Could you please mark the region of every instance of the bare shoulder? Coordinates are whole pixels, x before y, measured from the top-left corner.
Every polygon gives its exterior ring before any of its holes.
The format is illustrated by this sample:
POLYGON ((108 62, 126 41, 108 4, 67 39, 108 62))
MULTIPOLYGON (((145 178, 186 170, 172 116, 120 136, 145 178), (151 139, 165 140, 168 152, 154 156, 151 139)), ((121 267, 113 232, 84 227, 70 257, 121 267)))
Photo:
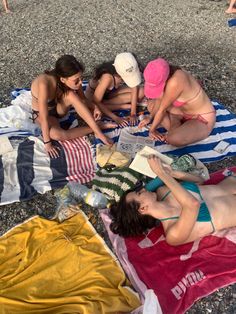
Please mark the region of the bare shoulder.
POLYGON ((108 73, 104 73, 106 74, 103 74, 99 81, 99 82, 103 84, 106 84, 110 85, 108 84, 113 83, 113 78, 111 74, 108 73))
POLYGON ((38 75, 33 81, 31 86, 34 88, 36 86, 41 86, 50 87, 55 84, 56 79, 52 76, 43 73, 43 74, 38 75))
POLYGON ((64 97, 63 95, 65 101, 68 102, 70 102, 72 104, 76 102, 81 101, 81 97, 79 96, 78 92, 72 90, 68 90, 64 95, 64 97))

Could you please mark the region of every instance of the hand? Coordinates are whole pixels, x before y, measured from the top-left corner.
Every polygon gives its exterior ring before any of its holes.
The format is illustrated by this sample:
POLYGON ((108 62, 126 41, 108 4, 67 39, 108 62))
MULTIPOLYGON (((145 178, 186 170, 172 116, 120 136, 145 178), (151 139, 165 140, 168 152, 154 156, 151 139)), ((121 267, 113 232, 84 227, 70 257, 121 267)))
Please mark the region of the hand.
POLYGON ((138 122, 138 117, 135 115, 131 115, 129 118, 129 122, 130 126, 135 126, 138 122))
POLYGON ((148 116, 146 117, 139 123, 138 128, 141 128, 147 125, 151 122, 151 118, 152 117, 148 116))
POLYGON ((149 132, 149 136, 152 140, 156 140, 164 142, 166 142, 166 136, 161 134, 155 130, 151 130, 150 128, 149 132))
POLYGON ((113 140, 103 134, 101 137, 99 137, 102 142, 106 145, 110 147, 112 147, 113 143, 113 140))
POLYGON ((154 155, 150 155, 148 158, 148 163, 151 169, 157 176, 162 176, 160 175, 166 174, 170 175, 172 174, 172 170, 170 165, 162 163, 160 159, 156 156, 154 155))
POLYGON ((43 145, 45 145, 45 149, 50 158, 58 158, 59 156, 59 152, 60 148, 55 146, 50 142, 46 144, 43 145))
POLYGON ((127 121, 128 120, 122 117, 118 117, 114 119, 117 124, 121 127, 125 127, 129 125, 129 122, 127 121))
POLYGON ((102 116, 102 113, 100 109, 96 106, 95 107, 93 112, 93 116, 95 120, 96 121, 100 120, 102 116))

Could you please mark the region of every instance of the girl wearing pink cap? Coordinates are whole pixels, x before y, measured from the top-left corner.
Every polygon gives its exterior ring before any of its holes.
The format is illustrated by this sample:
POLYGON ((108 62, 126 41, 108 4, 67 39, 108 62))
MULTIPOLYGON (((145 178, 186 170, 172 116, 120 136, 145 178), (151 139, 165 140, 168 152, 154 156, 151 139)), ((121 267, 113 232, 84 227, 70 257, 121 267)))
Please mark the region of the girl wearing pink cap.
POLYGON ((189 73, 180 68, 169 65, 167 61, 161 58, 159 58, 148 63, 144 71, 144 77, 145 81, 144 90, 145 96, 153 100, 149 102, 148 109, 150 112, 150 117, 146 118, 140 122, 139 127, 143 127, 152 121, 149 132, 150 139, 164 141, 175 146, 184 146, 204 139, 209 136, 214 126, 216 117, 215 110, 210 100, 197 80, 189 73), (169 132, 163 136, 155 130, 156 128, 161 125, 169 132))

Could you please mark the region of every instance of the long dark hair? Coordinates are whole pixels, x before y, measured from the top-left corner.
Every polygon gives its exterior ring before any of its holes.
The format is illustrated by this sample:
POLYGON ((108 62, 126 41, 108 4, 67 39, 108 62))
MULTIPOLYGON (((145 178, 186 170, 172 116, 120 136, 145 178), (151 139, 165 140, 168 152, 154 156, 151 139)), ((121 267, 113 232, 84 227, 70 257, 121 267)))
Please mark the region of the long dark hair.
POLYGON ((167 80, 169 80, 174 74, 177 70, 181 70, 181 67, 169 64, 170 70, 170 72, 167 80))
POLYGON ((138 202, 134 201, 127 203, 126 198, 127 194, 134 190, 129 190, 123 194, 120 200, 117 204, 112 204, 110 211, 110 215, 112 219, 112 222, 110 226, 111 231, 114 233, 124 237, 128 237, 140 235, 147 231, 149 229, 160 224, 159 220, 156 219, 151 216, 142 214, 137 210, 140 208, 140 204, 138 202))
POLYGON ((102 76, 104 74, 118 75, 115 68, 113 64, 113 61, 107 61, 109 62, 104 62, 96 67, 93 76, 94 80, 99 80, 102 76))
POLYGON ((76 74, 79 72, 84 72, 84 65, 77 60, 74 56, 70 55, 62 55, 56 62, 55 67, 54 69, 49 71, 47 69, 45 72, 46 74, 55 76, 57 80, 57 85, 61 92, 61 94, 65 94, 69 89, 66 85, 61 82, 60 78, 67 78, 76 74))

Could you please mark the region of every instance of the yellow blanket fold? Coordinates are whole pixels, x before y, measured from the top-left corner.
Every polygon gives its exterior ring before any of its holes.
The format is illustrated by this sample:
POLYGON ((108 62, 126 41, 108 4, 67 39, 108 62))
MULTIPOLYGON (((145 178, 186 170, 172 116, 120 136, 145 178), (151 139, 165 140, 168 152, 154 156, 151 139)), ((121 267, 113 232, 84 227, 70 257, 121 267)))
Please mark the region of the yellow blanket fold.
POLYGON ((79 211, 79 214, 61 224, 36 217, 13 229, 0 238, 0 314, 15 313, 30 313, 37 314, 50 313, 54 314, 65 313, 78 313, 91 314, 129 312, 141 305, 138 298, 132 290, 129 282, 119 264, 89 222, 83 213, 79 211))

